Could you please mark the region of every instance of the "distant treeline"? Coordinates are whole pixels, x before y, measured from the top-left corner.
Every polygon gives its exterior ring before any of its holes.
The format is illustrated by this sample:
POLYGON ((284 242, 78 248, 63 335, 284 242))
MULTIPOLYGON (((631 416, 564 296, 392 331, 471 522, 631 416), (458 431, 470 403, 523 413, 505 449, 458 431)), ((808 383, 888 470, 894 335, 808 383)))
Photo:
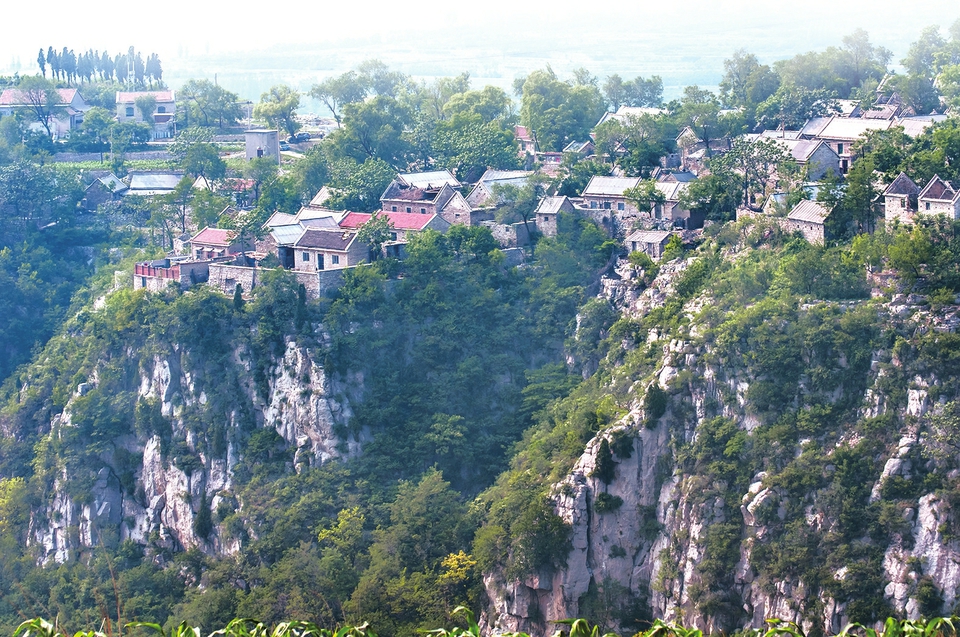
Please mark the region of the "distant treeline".
POLYGON ((59 52, 51 46, 45 50, 40 47, 37 62, 42 74, 46 78, 48 66, 52 79, 70 84, 97 80, 127 82, 140 86, 162 82, 162 68, 159 56, 155 53, 151 53, 144 59, 143 55, 132 46, 124 53, 118 53, 112 57, 107 51, 101 52, 92 49, 78 54, 64 46, 59 52))

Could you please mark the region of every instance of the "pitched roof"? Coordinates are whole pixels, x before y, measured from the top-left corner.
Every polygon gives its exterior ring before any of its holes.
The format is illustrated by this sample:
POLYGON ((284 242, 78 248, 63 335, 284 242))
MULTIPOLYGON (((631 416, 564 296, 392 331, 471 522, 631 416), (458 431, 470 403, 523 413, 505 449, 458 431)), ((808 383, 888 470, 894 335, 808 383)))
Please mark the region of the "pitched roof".
POLYGON ((829 122, 814 136, 824 139, 855 140, 871 130, 885 130, 891 128, 892 122, 888 120, 831 117, 829 122))
POLYGON ((819 134, 832 118, 830 117, 816 117, 807 121, 800 131, 801 135, 808 136, 815 136, 819 134))
POLYGON ((807 222, 819 224, 823 224, 830 213, 824 206, 816 202, 808 200, 802 200, 792 209, 787 218, 790 220, 807 222))
POLYGON ((802 131, 786 130, 775 130, 769 129, 761 132, 759 136, 766 138, 786 140, 792 140, 799 139, 802 131))
MULTIPOLYGON (((754 136, 745 136, 746 138, 755 140, 762 139, 775 143, 781 146, 795 161, 803 163, 808 161, 817 150, 821 144, 826 144, 820 139, 816 139, 782 138, 762 134, 754 136)), ((827 143, 826 148, 833 150, 827 143)))
POLYGON ((116 92, 116 103, 120 104, 133 103, 138 97, 145 96, 151 96, 155 98, 157 102, 171 102, 175 101, 175 92, 171 90, 165 91, 147 91, 125 92, 116 92))
POLYGON ((322 206, 332 197, 333 193, 328 186, 323 186, 311 200, 308 205, 318 207, 322 206))
POLYGON ((115 193, 121 193, 129 187, 124 183, 113 173, 109 173, 109 174, 99 177, 92 182, 88 188, 93 186, 94 184, 99 183, 109 190, 115 193))
POLYGON ((519 170, 498 170, 488 169, 483 174, 477 183, 482 183, 491 184, 494 182, 506 182, 515 181, 525 183, 529 177, 533 174, 533 171, 519 170))
POLYGON ((354 229, 359 228, 368 221, 369 221, 373 214, 354 212, 348 212, 339 223, 340 228, 349 228, 354 229))
POLYGON ((301 222, 312 219, 325 218, 330 218, 334 220, 334 223, 339 223, 342 218, 348 214, 346 211, 339 211, 323 208, 302 207, 296 216, 296 221, 301 222))
POLYGON ((893 195, 906 196, 919 194, 920 189, 913 180, 908 177, 903 171, 887 187, 883 193, 884 196, 893 195))
MULTIPOLYGON (((24 106, 28 104, 23 92, 19 89, 15 88, 5 88, 0 94, 0 106, 24 106)), ((78 90, 74 88, 59 88, 56 89, 61 101, 65 105, 70 104, 77 95, 78 90)))
POLYGON ((563 209, 565 203, 569 203, 568 207, 572 207, 572 203, 569 202, 569 198, 565 196, 546 196, 541 199, 535 211, 535 214, 556 214, 563 209))
MULTIPOLYGON (((396 212, 385 212, 380 213, 389 220, 394 228, 400 230, 422 230, 437 216, 428 214, 396 212)), ((365 213, 349 212, 338 225, 342 228, 359 228, 372 218, 373 214, 365 213)))
POLYGON ((684 171, 678 171, 676 172, 670 172, 662 173, 657 177, 657 181, 662 182, 690 182, 695 180, 696 176, 692 172, 684 171))
POLYGON ((332 230, 313 228, 306 228, 294 245, 298 247, 327 249, 332 250, 342 251, 346 250, 356 237, 356 233, 346 233, 339 229, 332 230))
POLYGON ((655 182, 655 187, 663 194, 666 201, 675 201, 679 200, 681 193, 689 187, 689 182, 655 182))
POLYGON ((914 138, 920 135, 929 127, 935 123, 944 121, 947 117, 946 115, 926 115, 922 116, 901 117, 894 121, 894 126, 902 126, 906 135, 914 138))
POLYGON ((839 114, 848 117, 856 110, 860 103, 859 100, 840 99, 834 100, 839 108, 839 114))
POLYGON ((957 198, 958 192, 950 183, 935 175, 919 194, 919 199, 922 200, 928 199, 944 201, 952 201, 957 198))
POLYGON ((290 214, 277 211, 270 216, 263 226, 264 228, 268 227, 273 228, 280 226, 290 225, 296 223, 297 219, 295 215, 290 214))
POLYGON ((414 173, 399 173, 397 179, 403 185, 414 188, 429 189, 438 189, 447 184, 454 188, 460 188, 462 184, 447 170, 441 170, 437 171, 433 171, 414 173))
POLYGON ((130 173, 129 186, 131 190, 164 191, 169 191, 174 189, 183 177, 183 173, 130 173))
POLYGON ((620 106, 616 113, 606 111, 596 125, 597 126, 611 120, 621 121, 628 117, 638 117, 641 115, 658 115, 668 112, 663 109, 647 107, 620 106))
POLYGON ((294 245, 304 232, 304 227, 298 223, 293 224, 277 225, 271 228, 271 234, 278 245, 294 245))
POLYGON ((305 228, 338 228, 339 226, 335 217, 331 216, 323 216, 319 217, 303 218, 299 219, 299 224, 305 228))
POLYGON ((582 194, 584 196, 623 196, 624 190, 636 187, 640 181, 640 177, 624 177, 592 176, 582 194))
POLYGON ((514 130, 516 139, 527 141, 532 141, 532 137, 527 127, 519 125, 515 125, 514 130))
POLYGON ((592 140, 587 140, 582 142, 578 141, 572 141, 564 147, 562 152, 567 153, 567 152, 582 153, 592 151, 594 147, 592 140))
POLYGON ((231 245, 236 236, 236 232, 232 230, 206 227, 190 239, 190 243, 198 243, 206 245, 214 245, 227 246, 231 245))
POLYGON ((632 233, 626 238, 626 242, 630 243, 635 242, 639 243, 658 244, 668 240, 673 233, 666 231, 659 231, 637 230, 632 233))

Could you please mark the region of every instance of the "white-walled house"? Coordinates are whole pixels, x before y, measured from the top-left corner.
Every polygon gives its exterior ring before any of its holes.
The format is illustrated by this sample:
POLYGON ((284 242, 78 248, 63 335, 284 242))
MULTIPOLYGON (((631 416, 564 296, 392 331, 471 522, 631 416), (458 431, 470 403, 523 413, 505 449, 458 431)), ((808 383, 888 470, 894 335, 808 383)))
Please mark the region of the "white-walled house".
POLYGON ((116 116, 118 122, 140 122, 149 124, 153 129, 152 139, 170 138, 176 135, 175 125, 176 105, 175 92, 171 90, 164 91, 150 91, 116 92, 116 116), (153 97, 156 102, 153 113, 143 114, 136 105, 136 100, 141 97, 153 97))
MULTIPOLYGON (((60 100, 59 106, 63 111, 59 116, 50 118, 49 122, 51 133, 54 139, 66 138, 72 130, 76 130, 82 124, 84 114, 90 107, 76 88, 61 88, 57 90, 60 100)), ((0 92, 0 119, 30 108, 30 99, 24 92, 16 88, 8 88, 0 92)), ((28 127, 35 131, 45 131, 42 125, 35 121, 28 127)))

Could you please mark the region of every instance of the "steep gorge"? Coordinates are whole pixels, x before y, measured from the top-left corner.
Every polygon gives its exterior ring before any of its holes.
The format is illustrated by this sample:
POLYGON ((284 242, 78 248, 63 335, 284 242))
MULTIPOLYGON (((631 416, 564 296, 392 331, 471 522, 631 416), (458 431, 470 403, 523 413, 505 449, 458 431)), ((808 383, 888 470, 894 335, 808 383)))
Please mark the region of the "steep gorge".
MULTIPOLYGON (((670 326, 644 320, 670 302, 685 266, 710 256, 666 265, 648 287, 638 280, 636 269, 625 263, 603 289, 618 314, 608 327, 599 394, 617 405, 568 470, 547 486, 552 509, 570 528, 570 542, 560 559, 517 578, 501 567, 488 570, 484 582, 491 604, 485 618, 489 628, 547 633, 551 620, 587 615, 607 628, 628 630, 654 616, 715 632, 762 626, 770 616, 797 622, 810 634, 836 633, 851 621, 872 622, 891 614, 912 618, 953 612, 958 601, 957 481, 960 471, 956 449, 957 345, 958 306, 954 302, 931 304, 928 296, 887 289, 847 290, 856 299, 818 300, 812 295, 784 294, 799 264, 783 252, 727 248, 700 289, 672 307, 681 316, 670 326), (617 338, 626 322, 635 330, 634 338, 617 338), (666 396, 660 408, 650 396, 666 396)), ((520 466, 536 465, 528 456, 520 466)))

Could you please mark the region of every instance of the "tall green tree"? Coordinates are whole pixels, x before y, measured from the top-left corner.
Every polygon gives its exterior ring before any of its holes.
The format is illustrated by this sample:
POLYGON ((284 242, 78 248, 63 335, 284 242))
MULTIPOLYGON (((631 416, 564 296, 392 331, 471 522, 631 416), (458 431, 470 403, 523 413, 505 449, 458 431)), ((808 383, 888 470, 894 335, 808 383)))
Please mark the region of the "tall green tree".
POLYGON ((560 151, 571 141, 587 139, 591 130, 606 109, 603 97, 598 88, 591 84, 576 85, 560 80, 549 66, 545 69, 535 71, 528 76, 523 83, 520 115, 521 123, 535 132, 542 150, 560 151))
POLYGON ((52 137, 51 125, 53 120, 64 115, 66 111, 62 99, 53 82, 41 76, 26 76, 20 79, 17 89, 24 103, 20 110, 29 121, 34 121, 42 126, 48 137, 52 137))
POLYGON ((296 120, 296 112, 300 105, 300 93, 286 85, 275 85, 268 91, 262 94, 259 102, 255 107, 253 113, 254 118, 264 120, 271 125, 292 135, 296 134, 300 127, 300 123, 296 120))
POLYGON ((222 179, 226 176, 226 164, 220 156, 216 147, 211 144, 203 143, 198 143, 192 145, 187 151, 182 164, 184 170, 195 177, 202 176, 211 181, 222 179))
POLYGON ((321 101, 331 112, 339 128, 341 124, 341 112, 344 105, 362 101, 367 96, 367 85, 362 77, 352 70, 338 76, 328 78, 317 84, 313 85, 309 93, 313 97, 321 101))
POLYGON ((235 125, 242 115, 238 95, 206 79, 190 80, 184 84, 178 92, 178 96, 184 104, 185 109, 187 126, 215 126, 222 128, 235 125))
POLYGON ((398 170, 406 168, 411 146, 404 136, 405 127, 410 120, 410 113, 396 100, 391 97, 377 96, 364 102, 347 104, 344 108, 343 126, 330 134, 325 142, 335 158, 350 158, 361 164, 368 159, 376 159, 386 162, 398 170))

